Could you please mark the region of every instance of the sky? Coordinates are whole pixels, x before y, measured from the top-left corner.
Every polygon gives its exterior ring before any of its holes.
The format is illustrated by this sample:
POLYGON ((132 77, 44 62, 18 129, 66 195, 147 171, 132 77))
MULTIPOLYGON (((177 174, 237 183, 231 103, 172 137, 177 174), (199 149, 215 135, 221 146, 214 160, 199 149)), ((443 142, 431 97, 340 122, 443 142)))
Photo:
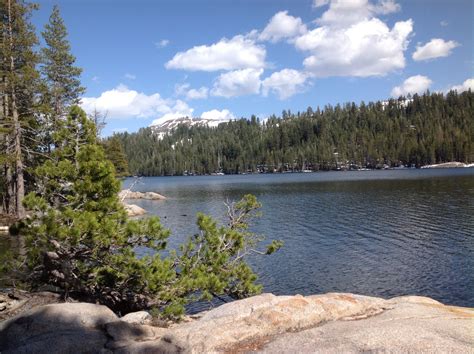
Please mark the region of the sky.
POLYGON ((87 89, 82 100, 82 107, 89 113, 95 109, 107 115, 107 125, 102 134, 110 135, 116 132, 129 132, 173 118, 188 116, 217 120, 249 118, 253 113, 262 120, 273 114, 280 115, 283 110, 305 111, 309 105, 314 109, 339 103, 383 100, 403 95, 433 91, 445 92, 453 88, 462 91, 474 87, 474 12, 472 0, 168 0, 39 0, 40 9, 31 18, 39 33, 50 16, 53 5, 58 5, 68 30, 70 43, 79 67, 83 68, 82 83, 87 89))

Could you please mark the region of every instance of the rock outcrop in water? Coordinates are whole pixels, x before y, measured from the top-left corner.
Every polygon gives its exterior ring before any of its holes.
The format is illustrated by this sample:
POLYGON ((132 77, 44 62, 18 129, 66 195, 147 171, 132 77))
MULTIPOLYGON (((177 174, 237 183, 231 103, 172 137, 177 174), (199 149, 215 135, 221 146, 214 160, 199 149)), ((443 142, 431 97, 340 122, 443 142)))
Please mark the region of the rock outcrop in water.
POLYGON ((122 190, 119 194, 119 198, 122 200, 127 199, 136 199, 155 200, 163 200, 167 198, 164 196, 155 192, 134 192, 128 189, 124 189, 126 190, 122 190))
POLYGON ((167 199, 163 195, 153 192, 134 192, 128 189, 124 189, 119 194, 119 198, 122 202, 127 213, 131 217, 138 216, 146 214, 146 210, 134 204, 128 204, 123 201, 129 199, 133 199, 156 200, 162 200, 167 199))
POLYGON ((471 352, 474 345, 474 313, 472 309, 448 306, 428 298, 412 296, 394 298, 389 300, 350 294, 331 294, 308 296, 277 296, 266 294, 226 304, 201 315, 198 319, 164 328, 141 324, 140 318, 147 319, 145 314, 134 315, 135 320, 129 322, 121 320, 105 306, 81 303, 54 304, 35 308, 0 324, 0 352, 5 353, 31 352, 42 353, 100 353, 114 352, 121 353, 165 352, 169 353, 236 352, 256 351, 273 353, 314 352, 359 352, 372 351, 421 352, 471 352))
POLYGON ((123 205, 128 216, 131 217, 143 215, 147 213, 146 210, 134 204, 129 204, 123 203, 123 205))

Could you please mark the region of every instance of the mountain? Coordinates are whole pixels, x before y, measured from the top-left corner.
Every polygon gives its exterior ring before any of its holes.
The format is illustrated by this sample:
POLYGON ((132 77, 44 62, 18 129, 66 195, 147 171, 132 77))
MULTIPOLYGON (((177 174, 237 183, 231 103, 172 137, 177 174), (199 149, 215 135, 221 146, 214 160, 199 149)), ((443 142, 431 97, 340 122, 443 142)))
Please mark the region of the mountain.
POLYGON ((185 117, 180 117, 178 118, 160 119, 154 122, 150 127, 154 134, 158 135, 159 139, 161 139, 166 135, 173 131, 178 125, 183 124, 187 126, 206 125, 210 127, 217 127, 221 123, 227 122, 231 119, 224 119, 226 118, 218 119, 195 118, 185 117))

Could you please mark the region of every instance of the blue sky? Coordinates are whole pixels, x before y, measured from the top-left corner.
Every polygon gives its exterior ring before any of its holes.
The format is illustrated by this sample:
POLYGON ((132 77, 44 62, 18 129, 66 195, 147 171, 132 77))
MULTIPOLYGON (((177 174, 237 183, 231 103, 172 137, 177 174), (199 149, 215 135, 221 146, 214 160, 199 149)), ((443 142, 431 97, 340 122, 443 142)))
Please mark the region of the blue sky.
POLYGON ((284 108, 295 112, 328 104, 380 100, 404 94, 426 91, 445 91, 454 87, 461 91, 474 86, 473 5, 472 0, 416 0, 406 1, 384 0, 179 0, 71 0, 55 1, 43 0, 33 18, 38 31, 45 25, 54 4, 58 4, 68 29, 70 42, 78 65, 84 69, 82 81, 87 88, 82 105, 88 112, 94 108, 107 114, 107 126, 103 134, 108 135, 115 131, 135 131, 154 122, 185 115, 216 120, 245 117, 255 114, 263 119, 272 114, 280 114, 284 108))

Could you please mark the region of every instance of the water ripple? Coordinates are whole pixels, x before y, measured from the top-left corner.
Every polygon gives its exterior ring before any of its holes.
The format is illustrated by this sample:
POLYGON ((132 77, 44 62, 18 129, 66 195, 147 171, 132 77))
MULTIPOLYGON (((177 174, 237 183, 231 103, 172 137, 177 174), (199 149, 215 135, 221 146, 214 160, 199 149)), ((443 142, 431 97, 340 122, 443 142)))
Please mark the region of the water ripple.
POLYGON ((281 251, 270 257, 257 257, 249 259, 266 291, 282 294, 307 294, 330 291, 345 291, 387 297, 409 294, 429 296, 446 303, 474 307, 474 169, 444 171, 423 170, 332 173, 284 175, 168 178, 143 178, 140 189, 157 191, 170 197, 164 202, 141 202, 150 213, 162 216, 164 224, 173 230, 172 245, 176 245, 196 231, 195 215, 199 210, 222 219, 224 201, 228 198, 236 199, 246 193, 254 193, 263 204, 263 217, 253 227, 254 231, 264 234, 273 239, 281 239, 286 243, 281 251))

